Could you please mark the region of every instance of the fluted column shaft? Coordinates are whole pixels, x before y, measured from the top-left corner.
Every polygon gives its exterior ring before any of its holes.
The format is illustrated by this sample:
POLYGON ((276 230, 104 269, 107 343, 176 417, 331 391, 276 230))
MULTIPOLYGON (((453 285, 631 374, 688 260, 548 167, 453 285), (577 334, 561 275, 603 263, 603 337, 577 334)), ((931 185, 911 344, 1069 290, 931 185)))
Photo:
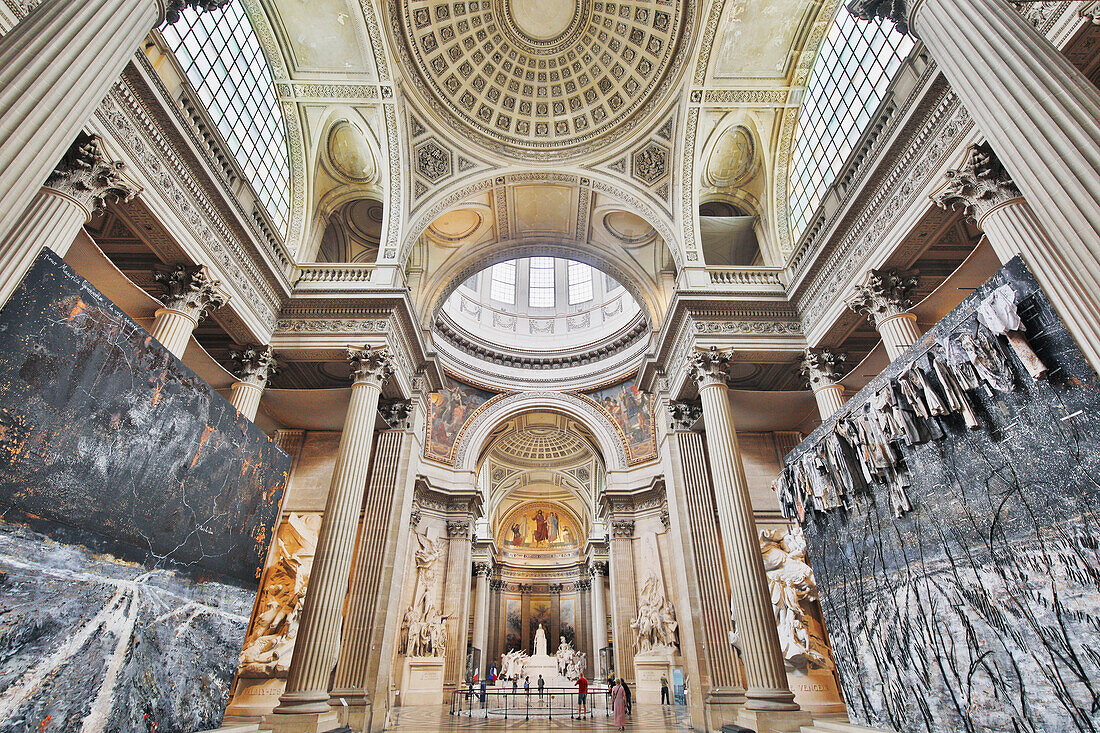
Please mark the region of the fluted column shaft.
POLYGON ((844 386, 837 384, 833 384, 820 387, 814 390, 814 396, 817 403, 821 420, 825 421, 841 408, 844 404, 844 386))
POLYGON ((230 400, 231 404, 245 417, 254 421, 263 392, 263 387, 249 382, 239 381, 232 386, 230 400))
POLYGON ((182 310, 170 308, 162 308, 155 311, 155 318, 151 334, 158 341, 170 352, 178 358, 182 360, 192 334, 198 323, 198 319, 188 312, 182 310))
POLYGON ((1051 266, 1058 261, 1054 258, 1055 246, 1026 200, 1017 198, 991 210, 977 222, 1000 261, 1004 263, 1019 254, 1034 272, 1045 271, 1049 278, 1058 275, 1051 266))
POLYGON ((727 570, 738 617, 738 627, 747 675, 746 708, 753 710, 798 710, 789 687, 775 621, 746 477, 739 448, 727 386, 721 379, 703 378, 700 382, 700 392, 709 451, 710 463, 727 570))
POLYGON ((604 574, 600 568, 593 568, 591 575, 591 615, 593 648, 593 669, 599 671, 599 651, 607 646, 606 605, 604 581, 604 574))
POLYGON ((88 213, 73 199, 49 188, 42 188, 37 193, 22 216, 16 219, 8 235, 0 246, 0 305, 5 305, 45 245, 49 246, 60 258, 64 256, 87 220, 88 213))
POLYGON ((915 314, 908 312, 898 314, 876 319, 875 324, 891 362, 896 359, 922 336, 915 314))
POLYGON ((1100 92, 1070 61, 1004 0, 923 0, 914 7, 908 22, 922 41, 1032 208, 1039 222, 1050 235, 1049 247, 1041 247, 1024 257, 1094 368, 1100 368, 1100 174, 1100 92))
POLYGON ((484 680, 487 667, 488 650, 487 646, 489 614, 488 608, 489 602, 489 578, 491 571, 487 564, 475 563, 475 570, 474 620, 472 646, 480 651, 479 666, 479 678, 484 680))
POLYGON ((447 637, 444 666, 444 693, 448 693, 464 683, 466 654, 469 624, 471 545, 472 520, 468 517, 448 522, 448 553, 443 600, 447 637))
POLYGON ((633 520, 612 520, 612 538, 610 542, 610 579, 612 594, 612 610, 616 675, 629 681, 633 680, 634 664, 632 618, 637 617, 637 604, 634 562, 632 545, 635 526, 633 520))
POLYGON ((89 120, 147 33, 164 19, 164 5, 156 0, 45 0, 0 40, 0 242, 6 238, 81 128, 89 120))
POLYGON ((382 384, 390 368, 384 353, 359 351, 351 354, 357 368, 324 513, 309 584, 304 602, 293 656, 287 677, 286 690, 274 712, 278 714, 325 713, 329 711, 329 677, 337 661, 341 632, 341 612, 347 590, 359 516, 365 489, 377 410, 382 384))

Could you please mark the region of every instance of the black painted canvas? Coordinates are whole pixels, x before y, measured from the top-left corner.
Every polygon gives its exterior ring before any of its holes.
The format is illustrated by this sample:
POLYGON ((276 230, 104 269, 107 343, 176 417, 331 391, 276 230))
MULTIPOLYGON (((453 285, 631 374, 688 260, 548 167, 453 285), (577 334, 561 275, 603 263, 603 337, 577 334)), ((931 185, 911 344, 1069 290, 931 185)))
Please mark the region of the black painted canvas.
POLYGON ((0 730, 68 730, 145 731, 155 722, 159 732, 200 730, 219 726, 290 467, 290 457, 147 333, 48 250, 38 260, 0 316, 0 718, 0 730))
MULTIPOLYGON (((978 410, 981 427, 969 431, 957 414, 943 419, 945 439, 902 448, 913 482, 908 491, 913 510, 895 519, 885 487, 878 485, 857 498, 853 508, 815 515, 804 526, 833 652, 853 721, 903 731, 1009 733, 1044 731, 1063 733, 1100 730, 1100 393, 1100 383, 1022 261, 1014 259, 848 403, 841 414, 862 406, 877 389, 948 333, 975 328, 974 308, 996 287, 1010 282, 1021 296, 1020 309, 1032 347, 1052 372, 1048 380, 1035 381, 1012 355, 1017 380, 1013 391, 976 390, 969 393, 978 410)), ((833 426, 831 419, 788 456, 788 461, 818 441, 833 426)))

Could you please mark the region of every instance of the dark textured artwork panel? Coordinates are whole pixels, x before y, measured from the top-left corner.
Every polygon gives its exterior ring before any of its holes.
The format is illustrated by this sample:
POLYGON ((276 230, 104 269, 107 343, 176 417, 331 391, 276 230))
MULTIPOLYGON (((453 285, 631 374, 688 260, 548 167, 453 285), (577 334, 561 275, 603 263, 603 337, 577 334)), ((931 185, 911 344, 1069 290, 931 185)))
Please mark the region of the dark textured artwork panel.
MULTIPOLYGON (((1032 347, 1052 371, 1049 380, 1035 381, 1017 361, 1014 391, 971 391, 982 425, 969 431, 957 415, 943 419, 945 439, 902 448, 913 483, 908 492, 913 510, 895 519, 886 488, 877 484, 850 509, 817 514, 804 525, 826 622, 847 703, 854 722, 891 727, 898 731, 1016 733, 1035 731, 1096 733, 1100 725, 1100 383, 1024 265, 1017 258, 943 320, 925 338, 848 403, 854 407, 946 333, 974 327, 974 308, 993 288, 1008 282, 1022 295, 1020 309, 1032 347)), ((791 455, 817 442, 830 426, 827 422, 791 455)))
POLYGON ((220 725, 291 460, 229 404, 91 286, 48 251, 42 255, 0 317, 0 731, 35 730, 48 719, 47 731, 146 731, 154 720, 160 733, 204 730, 220 725))

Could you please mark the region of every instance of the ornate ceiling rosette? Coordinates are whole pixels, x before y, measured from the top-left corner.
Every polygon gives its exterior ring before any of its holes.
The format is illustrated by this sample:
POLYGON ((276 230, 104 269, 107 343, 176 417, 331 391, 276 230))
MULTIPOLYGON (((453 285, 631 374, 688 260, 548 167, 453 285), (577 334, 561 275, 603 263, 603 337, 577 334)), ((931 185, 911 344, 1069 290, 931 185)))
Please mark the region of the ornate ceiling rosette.
POLYGON ((696 3, 689 0, 631 0, 627 2, 588 0, 391 0, 389 8, 400 48, 421 98, 460 132, 469 134, 494 152, 524 160, 556 160, 581 154, 597 139, 603 145, 636 126, 659 103, 681 67, 694 24, 696 3))

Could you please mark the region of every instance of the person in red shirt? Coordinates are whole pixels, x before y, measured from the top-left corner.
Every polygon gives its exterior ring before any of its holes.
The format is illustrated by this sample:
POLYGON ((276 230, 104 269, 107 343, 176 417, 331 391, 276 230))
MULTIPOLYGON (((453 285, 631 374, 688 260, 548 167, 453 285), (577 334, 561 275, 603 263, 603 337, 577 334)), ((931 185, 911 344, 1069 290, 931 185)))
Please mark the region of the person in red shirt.
POLYGON ((588 681, 582 673, 575 682, 578 687, 578 705, 579 715, 583 717, 587 712, 587 703, 588 681))

